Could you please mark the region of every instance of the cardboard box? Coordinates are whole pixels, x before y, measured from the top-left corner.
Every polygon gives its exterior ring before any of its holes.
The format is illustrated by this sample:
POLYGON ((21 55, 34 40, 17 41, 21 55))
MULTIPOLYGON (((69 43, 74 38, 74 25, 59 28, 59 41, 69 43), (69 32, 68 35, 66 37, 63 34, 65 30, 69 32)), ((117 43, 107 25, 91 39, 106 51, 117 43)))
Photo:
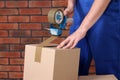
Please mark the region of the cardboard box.
POLYGON ((38 45, 26 45, 25 50, 25 55, 24 72, 24 80, 78 80, 78 69, 79 63, 80 49, 77 48, 73 49, 57 49, 54 47, 44 47, 42 48, 38 45), (37 57, 39 56, 40 60, 40 62, 36 62, 35 59, 35 54, 37 50, 41 50, 41 54, 40 55, 37 55, 37 57))
POLYGON ((80 75, 79 80, 119 80, 113 75, 94 75, 90 76, 81 76, 80 75))

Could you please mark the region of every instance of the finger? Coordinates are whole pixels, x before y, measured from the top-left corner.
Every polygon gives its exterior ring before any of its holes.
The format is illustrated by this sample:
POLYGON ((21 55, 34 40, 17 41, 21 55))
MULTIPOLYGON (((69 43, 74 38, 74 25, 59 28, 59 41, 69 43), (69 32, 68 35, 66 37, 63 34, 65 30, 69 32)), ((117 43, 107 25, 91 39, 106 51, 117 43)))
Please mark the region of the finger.
POLYGON ((70 39, 67 39, 65 40, 58 45, 57 48, 61 48, 70 41, 68 40, 70 39))
POLYGON ((66 40, 62 42, 61 41, 60 45, 57 46, 57 48, 63 48, 61 47, 65 46, 65 43, 66 45, 69 41, 70 40, 66 40))
POLYGON ((73 44, 70 48, 72 49, 75 48, 76 44, 77 46, 78 41, 76 39, 73 44))
POLYGON ((68 15, 68 11, 69 10, 65 9, 64 14, 66 17, 68 15))
POLYGON ((63 49, 67 49, 71 47, 73 45, 74 41, 72 40, 73 41, 69 41, 69 42, 65 47, 64 45, 63 49))
POLYGON ((65 10, 64 13, 65 17, 66 16, 68 15, 68 11, 65 10))
POLYGON ((71 26, 72 24, 72 22, 68 22, 67 25, 67 26, 71 26))

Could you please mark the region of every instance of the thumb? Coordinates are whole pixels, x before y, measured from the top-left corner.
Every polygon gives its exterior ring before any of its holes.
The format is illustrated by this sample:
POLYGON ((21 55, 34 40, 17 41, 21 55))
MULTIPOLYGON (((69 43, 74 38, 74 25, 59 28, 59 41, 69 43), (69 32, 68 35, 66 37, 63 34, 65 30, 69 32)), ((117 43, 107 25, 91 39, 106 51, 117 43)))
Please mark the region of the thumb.
POLYGON ((69 10, 67 9, 64 10, 64 15, 67 16, 69 15, 69 10))

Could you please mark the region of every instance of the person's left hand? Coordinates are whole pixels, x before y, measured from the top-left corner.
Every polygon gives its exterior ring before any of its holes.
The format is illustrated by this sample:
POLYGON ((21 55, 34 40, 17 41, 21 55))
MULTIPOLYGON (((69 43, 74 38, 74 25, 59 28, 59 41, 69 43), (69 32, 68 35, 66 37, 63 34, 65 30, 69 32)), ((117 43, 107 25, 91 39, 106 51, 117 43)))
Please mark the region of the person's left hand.
POLYGON ((62 42, 56 47, 58 48, 67 49, 71 48, 70 49, 74 48, 81 39, 85 37, 86 33, 87 32, 81 31, 75 31, 74 33, 69 36, 62 42))

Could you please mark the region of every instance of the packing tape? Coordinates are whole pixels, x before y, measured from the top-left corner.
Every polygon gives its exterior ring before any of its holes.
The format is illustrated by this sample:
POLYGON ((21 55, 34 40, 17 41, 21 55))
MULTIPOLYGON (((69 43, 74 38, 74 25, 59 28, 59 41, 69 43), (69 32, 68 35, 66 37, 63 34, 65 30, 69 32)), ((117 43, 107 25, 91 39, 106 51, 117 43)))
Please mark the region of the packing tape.
POLYGON ((44 41, 40 44, 37 46, 35 54, 35 62, 39 62, 40 64, 41 60, 41 56, 42 48, 45 46, 49 46, 50 45, 50 41, 51 42, 56 39, 57 39, 57 36, 51 36, 51 37, 44 41))
POLYGON ((58 24, 62 23, 64 16, 63 11, 59 9, 51 9, 48 13, 48 22, 52 24, 58 24))

